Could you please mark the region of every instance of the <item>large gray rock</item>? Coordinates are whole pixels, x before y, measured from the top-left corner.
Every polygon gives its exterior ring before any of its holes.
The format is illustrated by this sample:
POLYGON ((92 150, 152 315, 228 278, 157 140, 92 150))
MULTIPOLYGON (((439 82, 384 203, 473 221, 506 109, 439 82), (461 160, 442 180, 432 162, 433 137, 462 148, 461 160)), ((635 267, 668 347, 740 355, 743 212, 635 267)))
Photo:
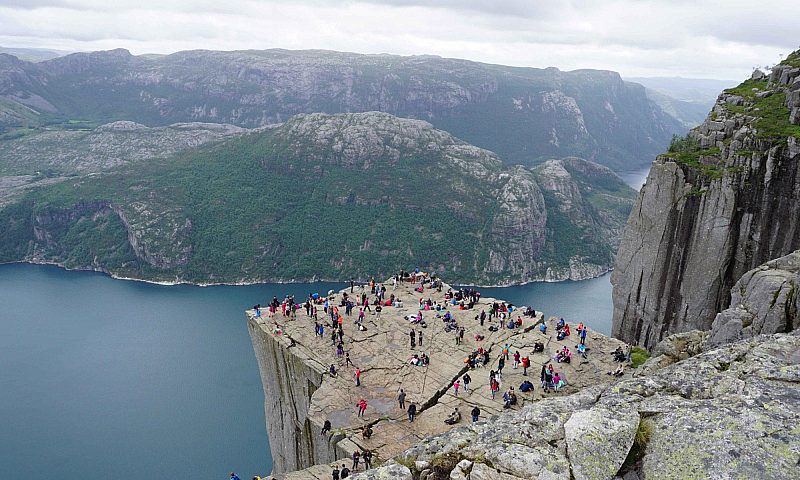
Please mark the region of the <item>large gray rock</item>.
POLYGON ((617 474, 631 448, 640 420, 638 412, 632 408, 609 409, 601 406, 597 406, 590 409, 575 412, 564 425, 568 457, 572 466, 572 474, 576 480, 590 480, 611 479, 617 474))
MULTIPOLYGON (((688 156, 659 156, 654 163, 625 228, 612 275, 614 312, 612 334, 618 338, 650 348, 670 334, 694 329, 709 330, 718 312, 729 307, 733 284, 748 271, 769 260, 790 253, 800 247, 800 152, 793 137, 769 138, 759 134, 758 110, 751 104, 764 100, 725 93, 719 99, 705 123, 690 132, 690 136, 707 151, 688 156)), ((778 66, 771 74, 768 90, 785 96, 789 103, 800 90, 800 83, 788 83, 796 77, 788 66, 778 66)))
POLYGON ((746 273, 734 286, 732 290, 731 307, 719 313, 713 322, 709 342, 710 347, 762 334, 769 334, 790 331, 798 327, 796 317, 800 300, 796 292, 800 284, 800 251, 795 251, 789 255, 773 260, 746 273))

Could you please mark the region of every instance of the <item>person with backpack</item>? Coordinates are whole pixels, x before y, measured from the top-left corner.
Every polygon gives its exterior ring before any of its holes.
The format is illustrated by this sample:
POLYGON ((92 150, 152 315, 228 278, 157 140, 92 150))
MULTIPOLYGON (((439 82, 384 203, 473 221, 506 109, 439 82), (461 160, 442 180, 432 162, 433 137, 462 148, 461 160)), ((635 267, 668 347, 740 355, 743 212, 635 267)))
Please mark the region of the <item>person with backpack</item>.
POLYGON ((476 407, 475 405, 471 411, 472 421, 473 422, 477 422, 481 413, 479 408, 476 404, 476 407))
POLYGON ((340 480, 340 472, 338 466, 335 465, 332 471, 331 476, 332 476, 332 480, 340 480))

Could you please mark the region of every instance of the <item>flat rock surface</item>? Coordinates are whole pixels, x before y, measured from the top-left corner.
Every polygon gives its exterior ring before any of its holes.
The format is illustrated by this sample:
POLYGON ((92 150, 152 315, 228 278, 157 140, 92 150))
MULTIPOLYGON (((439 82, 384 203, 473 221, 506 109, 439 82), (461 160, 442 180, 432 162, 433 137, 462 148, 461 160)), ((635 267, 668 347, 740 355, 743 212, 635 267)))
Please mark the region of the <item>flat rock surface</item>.
MULTIPOLYGON (((548 396, 563 396, 587 386, 611 381, 607 372, 617 367, 610 353, 624 343, 590 330, 586 343, 589 348, 586 360, 575 354, 572 364, 558 364, 550 358, 565 345, 574 351, 579 339, 571 323, 573 334, 560 342, 556 340, 555 317, 548 320, 547 335, 533 326, 544 319, 539 311, 536 318, 523 317, 523 328, 490 332, 488 326, 500 324, 488 319, 483 327, 475 318, 483 310, 489 311, 489 305, 496 299, 484 298, 471 310, 461 310, 451 305, 448 310, 465 330, 463 345, 456 345, 456 332, 446 332, 443 321, 436 316, 445 312, 422 311, 427 328, 413 325, 414 330, 423 332, 422 346, 410 347, 409 332, 413 326, 405 317, 418 314, 420 297, 443 304, 447 285, 440 292, 426 288, 423 295, 413 291, 415 284, 401 283, 394 289, 391 283, 386 283, 387 295, 393 294, 405 302, 402 308, 384 307, 380 317, 366 311, 365 331, 358 331, 354 323, 358 315, 358 307, 350 317, 344 316, 345 348, 355 366, 361 368, 361 386, 355 387, 354 368, 345 366, 343 358, 337 358, 330 335, 331 329, 326 326, 324 339, 315 335, 314 320, 306 316, 304 309, 299 310, 295 320, 283 316, 280 311, 272 318, 264 308, 258 325, 306 363, 324 366, 335 364, 339 371, 336 377, 325 375, 321 385, 312 395, 308 415, 311 423, 321 427, 326 419, 331 421, 334 433, 345 433, 348 438, 339 446, 374 450, 376 464, 395 456, 422 440, 451 429, 443 420, 458 406, 462 416, 461 425, 471 422, 470 412, 476 404, 481 410, 481 419, 504 412, 502 394, 513 385, 519 401, 515 410, 548 396), (468 370, 465 360, 478 346, 490 351, 491 365, 469 371, 472 381, 468 392, 462 386, 457 397, 451 385, 468 370), (551 362, 568 383, 561 392, 544 394, 539 382, 541 365, 551 362), (510 356, 503 371, 500 390, 495 399, 490 398, 489 371, 497 368, 498 358, 506 342, 510 348, 510 356), (407 393, 406 404, 416 402, 419 414, 413 423, 408 422, 406 410, 400 408, 396 399, 401 388, 407 393), (529 356, 531 363, 527 377, 523 376, 523 367, 513 368, 513 351, 529 356), (428 367, 409 365, 411 355, 424 353, 431 357, 428 367), (535 385, 534 393, 521 393, 518 387, 526 377, 535 385), (357 417, 357 402, 363 398, 369 403, 364 417, 357 417), (373 424, 374 435, 365 440, 360 433, 364 424, 373 424), (532 354, 534 342, 542 342, 546 345, 544 353, 532 354)), ((328 320, 319 304, 318 315, 320 321, 328 320)), ((356 287, 352 296, 360 297, 360 288, 356 287)), ((340 291, 335 297, 337 305, 342 296, 340 291)), ((248 311, 249 318, 254 318, 254 311, 248 311)))

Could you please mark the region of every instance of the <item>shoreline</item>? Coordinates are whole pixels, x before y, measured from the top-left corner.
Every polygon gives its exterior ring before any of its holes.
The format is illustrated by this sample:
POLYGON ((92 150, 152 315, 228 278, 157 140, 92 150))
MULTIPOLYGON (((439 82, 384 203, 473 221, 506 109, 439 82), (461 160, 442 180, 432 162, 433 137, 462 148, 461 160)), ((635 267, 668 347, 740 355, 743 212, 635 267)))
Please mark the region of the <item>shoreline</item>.
MULTIPOLYGON (((146 279, 133 277, 127 277, 119 275, 102 268, 70 268, 60 263, 56 262, 25 260, 0 262, 0 266, 4 265, 19 264, 54 266, 68 272, 88 272, 101 273, 115 280, 131 281, 166 286, 189 285, 199 287, 228 286, 246 286, 276 284, 325 283, 348 283, 349 280, 326 279, 322 278, 282 280, 267 280, 232 282, 218 282, 200 283, 182 280, 171 281, 146 279)), ((537 283, 545 283, 549 284, 585 281, 602 277, 613 271, 613 267, 608 267, 597 275, 575 280, 571 279, 555 280, 540 279, 496 284, 482 284, 456 283, 452 286, 474 288, 503 288, 521 286, 537 283)), ((368 281, 354 280, 358 284, 364 284, 368 281)))

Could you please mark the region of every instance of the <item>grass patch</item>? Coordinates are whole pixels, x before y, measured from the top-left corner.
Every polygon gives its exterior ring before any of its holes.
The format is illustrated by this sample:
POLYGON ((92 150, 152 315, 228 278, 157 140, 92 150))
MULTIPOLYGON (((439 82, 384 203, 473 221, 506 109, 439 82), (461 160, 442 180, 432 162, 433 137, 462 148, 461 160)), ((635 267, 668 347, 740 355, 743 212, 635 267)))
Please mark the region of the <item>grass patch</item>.
POLYGON ((640 422, 635 435, 633 444, 620 470, 621 471, 629 470, 632 466, 642 460, 646 452, 647 445, 651 439, 654 428, 651 422, 643 418, 639 420, 640 422))
POLYGON ((789 54, 786 59, 779 63, 782 65, 794 67, 800 67, 800 49, 789 54))
POLYGON ((689 136, 682 137, 674 135, 668 151, 665 156, 681 164, 688 166, 703 176, 713 179, 720 179, 726 172, 725 167, 721 165, 721 161, 720 156, 721 152, 718 147, 705 148, 701 148, 698 142, 689 136))
POLYGON ((646 350, 640 347, 632 347, 631 357, 632 367, 637 368, 646 362, 652 355, 646 350))

